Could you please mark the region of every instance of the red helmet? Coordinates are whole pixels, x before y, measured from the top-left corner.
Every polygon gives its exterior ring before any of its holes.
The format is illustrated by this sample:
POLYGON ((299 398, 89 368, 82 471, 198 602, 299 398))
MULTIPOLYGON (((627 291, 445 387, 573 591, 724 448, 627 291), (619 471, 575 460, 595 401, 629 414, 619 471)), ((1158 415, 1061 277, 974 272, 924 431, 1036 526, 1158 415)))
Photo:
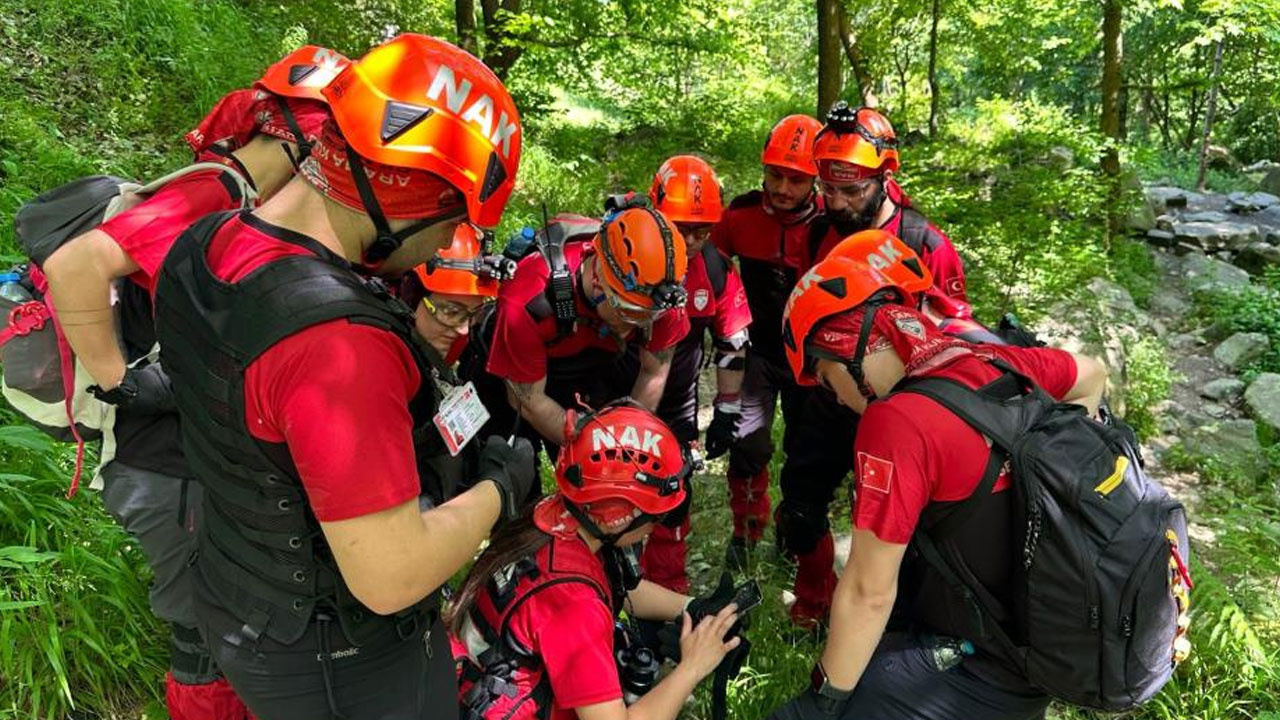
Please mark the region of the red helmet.
POLYGON ((350 66, 323 90, 344 140, 361 158, 395 168, 420 169, 443 179, 463 194, 470 222, 484 228, 496 226, 512 191, 521 153, 521 125, 515 104, 501 80, 478 59, 446 41, 422 35, 405 33, 375 48, 350 66))
POLYGON ((813 149, 813 157, 822 179, 831 182, 852 182, 897 171, 899 166, 898 139, 889 121, 877 111, 866 107, 852 108, 842 101, 833 106, 827 117, 827 123, 817 135, 813 149))
POLYGON ((292 52, 279 61, 267 68, 263 75, 254 85, 259 88, 281 96, 327 102, 321 91, 343 70, 350 64, 350 60, 336 51, 313 45, 306 45, 292 52))
POLYGON ((479 233, 475 227, 465 223, 458 226, 450 246, 439 251, 433 259, 418 266, 414 270, 423 287, 431 293, 478 296, 492 298, 497 297, 499 283, 483 260, 479 233))
POLYGON ((556 466, 556 482, 563 504, 585 528, 598 538, 610 542, 638 526, 658 519, 680 506, 687 494, 686 485, 695 464, 687 447, 678 440, 668 426, 647 409, 635 403, 624 402, 606 406, 595 412, 579 415, 573 411, 566 413, 565 442, 561 447, 556 466))
POLYGON ((715 223, 720 220, 723 209, 720 183, 712 167, 703 159, 690 155, 677 155, 665 161, 655 175, 649 191, 649 197, 655 208, 674 223, 715 223))
POLYGON ((924 293, 933 286, 933 277, 931 272, 914 251, 895 235, 882 229, 868 229, 853 234, 841 241, 829 251, 826 257, 847 257, 882 272, 895 284, 913 295, 924 293))
MULTIPOLYGON (((837 255, 828 257, 813 267, 802 277, 793 290, 784 309, 782 338, 788 362, 798 383, 802 385, 817 385, 811 360, 818 356, 809 345, 810 336, 822 321, 837 314, 852 310, 865 303, 870 307, 892 302, 910 306, 916 305, 916 295, 895 280, 903 274, 900 270, 878 269, 847 256, 837 255)), ((864 332, 852 360, 839 358, 850 363, 852 375, 866 395, 866 384, 861 371, 862 356, 868 334, 864 332)), ((871 318, 867 317, 863 324, 869 326, 871 318)))
POLYGON ((812 155, 814 138, 822 127, 821 123, 813 117, 798 114, 785 117, 775 125, 768 135, 762 153, 761 160, 762 164, 786 168, 800 172, 810 176, 817 176, 817 169, 812 155))

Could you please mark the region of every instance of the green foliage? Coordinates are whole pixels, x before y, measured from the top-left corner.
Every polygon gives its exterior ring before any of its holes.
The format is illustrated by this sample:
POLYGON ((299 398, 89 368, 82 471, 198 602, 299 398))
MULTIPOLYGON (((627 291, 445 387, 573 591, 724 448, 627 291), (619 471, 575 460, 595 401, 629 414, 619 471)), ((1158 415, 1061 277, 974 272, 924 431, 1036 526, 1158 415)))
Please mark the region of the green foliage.
POLYGON ((1010 310, 1032 323, 1051 303, 1084 286, 1087 279, 1106 273, 1107 255, 1103 235, 1105 188, 1092 164, 1101 146, 1099 136, 1070 117, 1062 108, 1032 102, 980 101, 971 117, 951 122, 946 139, 905 149, 902 182, 908 193, 918 198, 919 207, 947 232, 965 259, 972 302, 980 315, 990 320, 1010 310))
POLYGON ((1199 316, 1225 333, 1244 332, 1257 332, 1265 334, 1270 339, 1270 348, 1263 358, 1253 365, 1246 374, 1247 380, 1259 372, 1280 372, 1280 270, 1269 268, 1266 274, 1249 288, 1239 293, 1219 292, 1198 294, 1195 300, 1199 316))
POLYGON ((1131 424, 1142 441, 1157 434, 1155 408, 1169 397, 1176 378, 1163 342, 1158 337, 1146 336, 1126 348, 1125 409, 1125 420, 1131 424))
POLYGON ((104 716, 136 705, 139 698, 156 696, 166 664, 165 629, 149 610, 146 591, 149 578, 141 552, 104 512, 94 492, 81 492, 72 502, 65 499, 69 470, 53 443, 36 430, 16 424, 6 410, 0 430, 0 564, 0 681, 0 718, 65 717, 75 710, 104 716))

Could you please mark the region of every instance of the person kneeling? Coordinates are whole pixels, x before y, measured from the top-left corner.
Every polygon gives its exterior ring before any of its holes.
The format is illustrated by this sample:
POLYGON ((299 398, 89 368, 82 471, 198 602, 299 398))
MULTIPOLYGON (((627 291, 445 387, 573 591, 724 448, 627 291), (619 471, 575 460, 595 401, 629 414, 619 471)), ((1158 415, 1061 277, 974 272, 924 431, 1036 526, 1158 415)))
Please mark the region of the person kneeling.
POLYGON ((741 641, 737 635, 726 640, 737 622, 736 606, 731 604, 694 626, 686 609, 692 599, 639 578, 627 548, 641 542, 664 516, 681 506, 693 464, 690 454, 659 419, 638 404, 623 401, 584 415, 569 411, 556 469, 557 491, 520 518, 497 531, 463 583, 448 616, 460 672, 460 701, 466 717, 604 720, 674 719, 694 689, 741 641), (615 659, 615 618, 624 610, 632 618, 660 620, 683 616, 680 662, 672 672, 628 708, 615 659))

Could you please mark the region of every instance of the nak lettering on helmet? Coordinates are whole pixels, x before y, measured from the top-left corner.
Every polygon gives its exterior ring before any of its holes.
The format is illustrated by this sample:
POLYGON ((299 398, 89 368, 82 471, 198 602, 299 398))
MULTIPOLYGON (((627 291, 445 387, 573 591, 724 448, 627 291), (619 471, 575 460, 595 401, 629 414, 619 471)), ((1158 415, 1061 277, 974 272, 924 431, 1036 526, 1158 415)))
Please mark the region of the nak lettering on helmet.
POLYGON ((894 262, 903 257, 903 253, 899 249, 892 240, 887 240, 878 248, 878 252, 869 253, 866 260, 868 265, 873 268, 879 270, 883 270, 892 266, 894 262))
POLYGON ((662 457, 660 445, 664 438, 663 434, 646 429, 642 437, 635 427, 628 425, 623 427, 620 435, 615 432, 615 427, 610 425, 603 427, 593 427, 591 436, 593 452, 598 452, 603 449, 627 448, 650 454, 658 458, 662 457))
POLYGON ((789 297, 784 310, 784 315, 790 315, 791 311, 796 300, 810 288, 818 283, 822 282, 825 278, 812 268, 803 275, 793 289, 789 297))
POLYGON ((510 140, 519 130, 519 125, 511 120, 505 111, 500 114, 495 128, 494 119, 494 102, 488 94, 482 94, 469 104, 472 87, 471 81, 463 78, 460 83, 454 70, 446 65, 440 65, 426 93, 427 98, 433 101, 438 101, 442 93, 446 96, 445 103, 449 110, 460 117, 464 121, 474 123, 496 147, 500 142, 503 157, 510 157, 510 140))
POLYGON ((329 71, 334 75, 341 71, 350 62, 348 58, 333 50, 321 47, 317 47, 312 59, 313 63, 321 69, 329 71))

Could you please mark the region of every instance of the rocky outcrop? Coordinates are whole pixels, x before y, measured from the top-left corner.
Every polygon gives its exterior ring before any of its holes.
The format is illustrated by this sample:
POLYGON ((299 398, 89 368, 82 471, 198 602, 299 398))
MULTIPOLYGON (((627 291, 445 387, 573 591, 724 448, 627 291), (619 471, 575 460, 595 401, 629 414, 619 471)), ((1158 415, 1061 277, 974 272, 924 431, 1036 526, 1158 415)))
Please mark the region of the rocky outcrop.
POLYGON ((1192 291, 1233 292, 1250 286, 1250 278, 1247 271, 1224 261, 1208 257, 1200 252, 1191 252, 1184 257, 1182 263, 1182 272, 1188 288, 1192 291))
POLYGON ((1265 334, 1253 332, 1234 333, 1218 345, 1213 354, 1216 359, 1233 372, 1238 372, 1261 359, 1269 348, 1269 339, 1265 334))
POLYGON ((1280 440, 1280 374, 1272 373, 1262 373, 1250 384, 1244 395, 1247 408, 1250 414, 1259 424, 1269 439, 1273 441, 1280 440))
POLYGON ((1220 402, 1232 403, 1238 401, 1245 389, 1245 383, 1237 378, 1233 377, 1215 379, 1203 385, 1200 391, 1201 396, 1220 402))
POLYGON ((1217 463, 1234 469, 1245 476, 1256 479, 1263 477, 1268 470, 1257 434, 1257 424, 1249 419, 1216 419, 1204 417, 1195 419, 1195 424, 1187 428, 1187 434, 1183 442, 1184 449, 1196 455, 1213 458, 1217 463))

